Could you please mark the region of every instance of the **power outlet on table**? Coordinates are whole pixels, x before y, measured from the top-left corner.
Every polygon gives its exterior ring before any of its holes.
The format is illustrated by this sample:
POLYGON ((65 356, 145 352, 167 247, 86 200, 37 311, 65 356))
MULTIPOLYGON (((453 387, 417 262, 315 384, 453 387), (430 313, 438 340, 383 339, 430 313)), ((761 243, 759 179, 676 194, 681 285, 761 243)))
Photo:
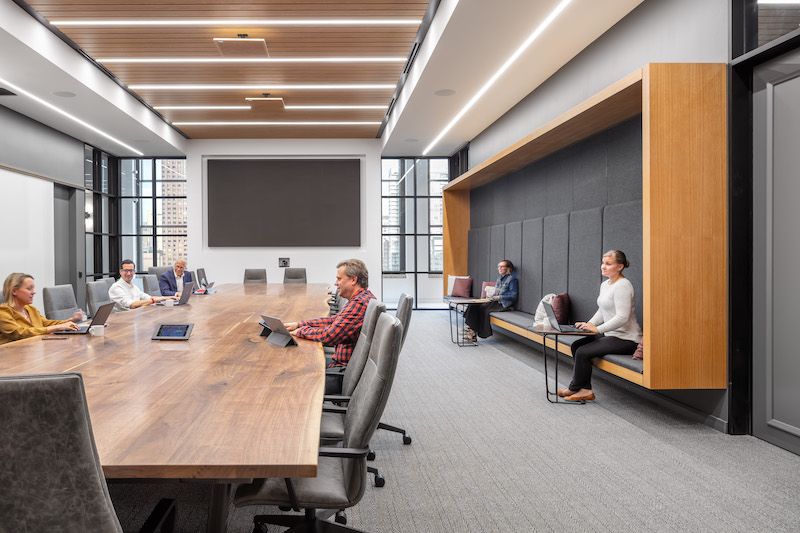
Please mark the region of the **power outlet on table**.
POLYGON ((290 265, 290 259, 288 258, 279 258, 279 267, 283 268, 284 267, 289 267, 290 265))

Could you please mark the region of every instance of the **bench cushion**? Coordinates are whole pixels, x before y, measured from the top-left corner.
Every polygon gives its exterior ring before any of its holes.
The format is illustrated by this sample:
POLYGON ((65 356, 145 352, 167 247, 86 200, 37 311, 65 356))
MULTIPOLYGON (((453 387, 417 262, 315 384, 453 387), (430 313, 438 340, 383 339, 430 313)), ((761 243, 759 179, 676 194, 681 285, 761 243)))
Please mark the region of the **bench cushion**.
POLYGON ((609 362, 636 372, 642 374, 643 372, 643 360, 634 360, 631 355, 626 355, 610 354, 603 357, 603 359, 609 362))

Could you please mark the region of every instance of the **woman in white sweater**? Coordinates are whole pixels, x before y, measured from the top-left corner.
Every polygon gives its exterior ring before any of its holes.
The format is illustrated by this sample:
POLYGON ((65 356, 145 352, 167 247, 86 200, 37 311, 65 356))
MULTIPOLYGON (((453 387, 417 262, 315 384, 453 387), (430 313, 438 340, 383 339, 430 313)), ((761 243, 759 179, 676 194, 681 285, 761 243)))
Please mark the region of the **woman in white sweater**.
POLYGON ((591 385, 592 363, 593 358, 610 354, 633 355, 642 337, 642 332, 636 317, 633 285, 622 274, 623 269, 630 265, 623 251, 611 250, 602 255, 601 274, 609 279, 602 283, 597 301, 599 309, 588 322, 577 322, 575 326, 596 334, 582 338, 571 345, 574 362, 573 377, 569 387, 558 391, 559 395, 569 401, 595 400, 591 385))

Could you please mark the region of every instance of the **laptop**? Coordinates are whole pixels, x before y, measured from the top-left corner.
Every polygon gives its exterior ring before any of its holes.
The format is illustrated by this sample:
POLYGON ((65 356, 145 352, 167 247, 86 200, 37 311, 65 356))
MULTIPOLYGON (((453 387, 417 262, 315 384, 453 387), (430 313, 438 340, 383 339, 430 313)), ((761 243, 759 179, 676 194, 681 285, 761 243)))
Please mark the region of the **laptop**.
MULTIPOLYGON (((172 305, 179 305, 186 304, 191 296, 192 292, 193 292, 194 282, 184 283, 183 291, 182 291, 180 299, 172 305)), ((155 305, 166 305, 165 302, 159 302, 155 305)))
POLYGON ((100 307, 97 311, 90 324, 78 326, 78 330, 61 330, 53 332, 55 334, 65 335, 88 334, 90 326, 100 325, 105 326, 108 318, 112 312, 115 305, 115 303, 111 302, 100 307))
POLYGON ((542 302, 551 326, 556 330, 563 333, 580 333, 591 334, 591 332, 571 325, 561 325, 559 324, 555 315, 554 310, 551 304, 547 302, 542 302))
POLYGON ((264 329, 260 335, 266 337, 267 342, 279 346, 297 346, 297 343, 292 336, 290 332, 286 329, 281 320, 276 317, 261 314, 262 321, 259 323, 264 329))

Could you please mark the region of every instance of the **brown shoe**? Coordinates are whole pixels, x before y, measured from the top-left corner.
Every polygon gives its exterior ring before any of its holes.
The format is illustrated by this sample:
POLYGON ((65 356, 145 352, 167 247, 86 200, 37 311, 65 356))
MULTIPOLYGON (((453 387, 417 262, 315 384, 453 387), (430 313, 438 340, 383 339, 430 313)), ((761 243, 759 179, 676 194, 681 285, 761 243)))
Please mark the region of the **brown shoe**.
POLYGON ((557 391, 557 395, 560 397, 565 397, 570 396, 576 394, 576 391, 573 391, 568 388, 563 388, 557 391))
POLYGON ((595 395, 590 391, 582 393, 578 392, 578 393, 572 395, 564 398, 566 401, 579 402, 595 400, 595 395))

